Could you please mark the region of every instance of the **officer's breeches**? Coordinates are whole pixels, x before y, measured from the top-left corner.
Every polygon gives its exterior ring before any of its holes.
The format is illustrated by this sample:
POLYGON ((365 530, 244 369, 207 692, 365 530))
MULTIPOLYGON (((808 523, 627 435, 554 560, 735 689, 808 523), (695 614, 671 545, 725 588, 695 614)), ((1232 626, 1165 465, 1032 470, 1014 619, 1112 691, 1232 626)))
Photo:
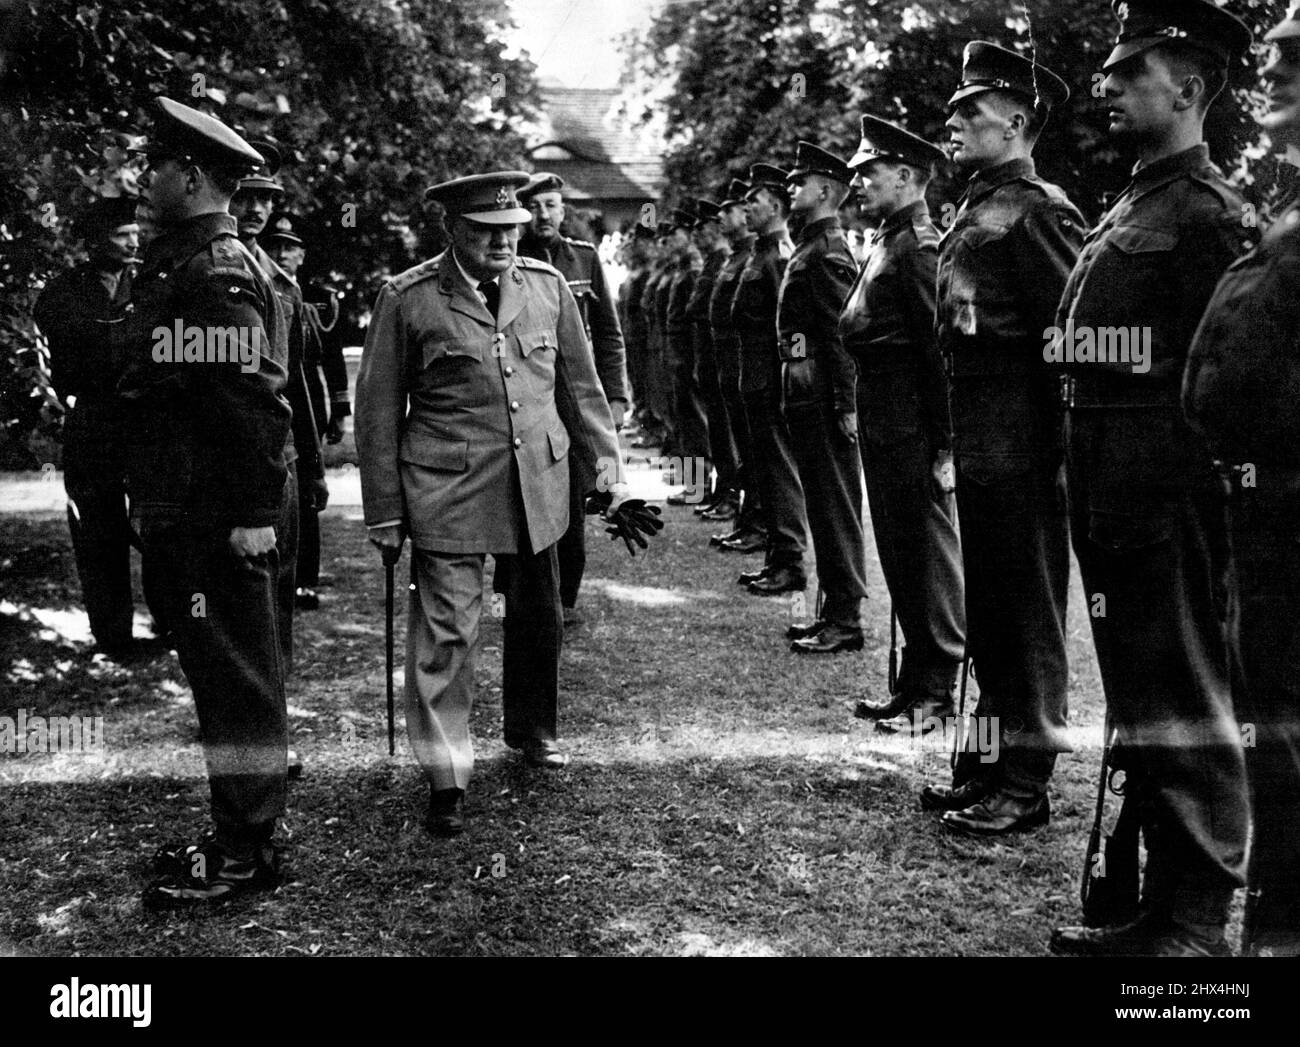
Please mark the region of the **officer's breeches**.
MULTIPOLYGON (((414 550, 406 658, 406 707, 408 734, 413 750, 434 789, 466 788, 474 766, 469 718, 475 692, 474 667, 481 615, 485 554, 454 554, 414 550)), ((506 744, 521 745, 530 739, 556 737, 559 656, 563 640, 557 555, 554 544, 539 553, 497 557, 506 568, 504 581, 503 708, 506 744)))
POLYGON ((860 464, 856 446, 838 434, 834 410, 829 402, 786 403, 784 414, 804 496, 808 523, 813 543, 819 585, 825 598, 821 620, 849 628, 859 628, 859 602, 866 597, 864 540, 861 516, 862 494, 860 464))

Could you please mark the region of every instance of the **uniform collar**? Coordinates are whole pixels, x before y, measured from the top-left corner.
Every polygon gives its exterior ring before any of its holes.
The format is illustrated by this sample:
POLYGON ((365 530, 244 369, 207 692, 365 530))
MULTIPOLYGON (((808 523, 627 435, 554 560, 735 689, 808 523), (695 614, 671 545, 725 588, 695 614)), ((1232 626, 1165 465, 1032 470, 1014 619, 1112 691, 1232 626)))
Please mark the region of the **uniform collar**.
POLYGON ((963 195, 971 205, 997 188, 1014 180, 1034 177, 1037 171, 1032 157, 1023 157, 1014 159, 976 172, 970 179, 963 195))
POLYGON ((1135 165, 1128 189, 1135 193, 1142 193, 1170 182, 1191 171, 1199 169, 1209 164, 1209 151, 1207 143, 1201 142, 1189 148, 1146 165, 1135 165))
POLYGON ((927 201, 923 198, 902 207, 887 217, 878 228, 873 238, 873 242, 877 242, 886 236, 912 223, 913 219, 919 216, 929 216, 927 201))
POLYGON ((840 228, 838 216, 832 214, 831 216, 808 223, 801 229, 799 240, 800 244, 808 242, 831 230, 840 228))
POLYGON ((781 244, 788 239, 788 231, 787 227, 783 225, 780 229, 774 232, 757 236, 756 241, 756 249, 764 249, 781 244))
POLYGON ((254 239, 249 250, 265 274, 273 281, 282 281, 296 287, 296 280, 266 253, 258 241, 254 239))
POLYGON ((221 236, 228 235, 237 236, 237 224, 235 218, 226 211, 198 215, 167 228, 146 249, 142 269, 148 271, 157 271, 166 268, 174 268, 192 258, 204 245, 221 236))

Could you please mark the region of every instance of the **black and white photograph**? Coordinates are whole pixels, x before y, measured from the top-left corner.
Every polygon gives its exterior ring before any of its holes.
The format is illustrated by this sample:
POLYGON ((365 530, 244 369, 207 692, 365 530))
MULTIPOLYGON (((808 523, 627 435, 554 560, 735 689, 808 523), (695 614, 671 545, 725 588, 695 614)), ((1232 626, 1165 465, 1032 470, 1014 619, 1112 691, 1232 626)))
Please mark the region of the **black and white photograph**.
POLYGON ((888 994, 941 980, 1012 1014, 1041 985, 1079 982, 1079 1031, 1172 1021, 1249 1029, 1287 1003, 1276 966, 1235 961, 1300 956, 1300 5, 1270 0, 0 0, 0 965, 29 979, 25 1009, 55 1029, 184 1028, 181 960, 234 959, 221 977, 310 985, 325 958, 321 995, 367 980, 424 991, 415 958, 833 958, 866 960, 845 982, 888 994))

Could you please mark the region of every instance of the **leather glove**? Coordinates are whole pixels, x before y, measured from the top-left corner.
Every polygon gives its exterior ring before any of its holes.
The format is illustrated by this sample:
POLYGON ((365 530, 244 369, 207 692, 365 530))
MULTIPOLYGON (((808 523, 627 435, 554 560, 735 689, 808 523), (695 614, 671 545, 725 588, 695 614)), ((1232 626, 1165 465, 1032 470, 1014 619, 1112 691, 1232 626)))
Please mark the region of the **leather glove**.
POLYGON ((635 556, 635 547, 648 548, 646 537, 651 537, 664 528, 664 522, 660 519, 661 509, 654 505, 647 505, 643 499, 625 498, 612 511, 608 508, 612 501, 612 494, 606 490, 589 496, 586 502, 586 510, 589 514, 602 513, 608 525, 605 530, 613 539, 622 538, 631 556, 635 556))
POLYGON ((318 513, 323 511, 327 506, 329 498, 329 490, 327 482, 324 478, 313 477, 309 482, 310 494, 314 511, 318 513))
POLYGON ((350 405, 337 403, 332 405, 329 421, 325 433, 326 442, 330 444, 337 444, 341 442, 344 436, 343 419, 351 414, 350 405))

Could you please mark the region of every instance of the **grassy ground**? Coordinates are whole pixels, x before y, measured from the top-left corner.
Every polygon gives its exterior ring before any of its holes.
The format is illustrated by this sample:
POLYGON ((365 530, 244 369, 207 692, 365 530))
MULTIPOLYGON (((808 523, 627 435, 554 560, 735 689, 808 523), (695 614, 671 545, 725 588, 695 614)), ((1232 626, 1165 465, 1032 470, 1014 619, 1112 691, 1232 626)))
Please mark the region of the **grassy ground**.
POLYGON ((128 671, 91 654, 78 608, 75 569, 63 519, 49 512, 0 515, 3 677, 0 716, 17 711, 105 716, 105 750, 99 754, 1 756, 0 953, 67 954, 1041 954, 1051 928, 1077 916, 1077 882, 1090 816, 1102 709, 1076 578, 1070 620, 1072 725, 1081 744, 1057 766, 1050 827, 1014 842, 977 842, 949 836, 915 804, 918 787, 948 774, 945 752, 881 739, 849 714, 856 695, 884 693, 888 642, 888 601, 873 559, 865 652, 810 661, 789 653, 779 635, 791 617, 790 603, 749 597, 733 583, 736 572, 756 561, 706 549, 707 528, 684 509, 667 509, 669 527, 649 555, 630 559, 593 528, 583 606, 588 621, 567 640, 562 667, 562 733, 574 763, 556 776, 528 770, 500 742, 500 623, 485 618, 474 725, 480 758, 468 805, 469 831, 455 842, 433 841, 419 827, 427 792, 399 725, 398 756, 387 757, 384 722, 382 572, 363 535, 356 507, 342 506, 323 516, 327 569, 338 577, 321 610, 300 616, 298 670, 289 694, 292 741, 306 762, 306 776, 292 788, 286 827, 292 875, 277 892, 202 914, 146 918, 138 904, 148 856, 161 840, 205 831, 207 790, 191 699, 173 654, 128 671))

